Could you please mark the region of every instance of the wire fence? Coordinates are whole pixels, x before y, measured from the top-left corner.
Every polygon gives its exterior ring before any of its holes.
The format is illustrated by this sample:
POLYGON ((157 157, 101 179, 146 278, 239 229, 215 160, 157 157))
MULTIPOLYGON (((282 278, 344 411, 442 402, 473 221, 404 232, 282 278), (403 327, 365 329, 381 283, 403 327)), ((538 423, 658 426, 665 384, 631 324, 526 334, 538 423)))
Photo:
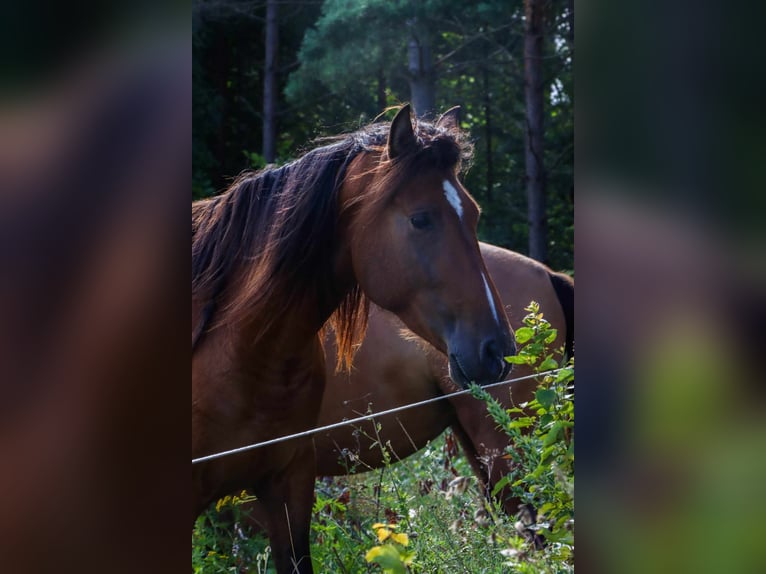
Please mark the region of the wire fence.
MULTIPOLYGON (((197 464, 237 454, 291 440, 306 437, 315 434, 358 423, 433 403, 442 400, 471 393, 470 388, 416 402, 354 418, 292 434, 283 436, 268 440, 192 459, 192 464, 197 464)), ((504 385, 509 385, 522 381, 554 374, 566 367, 563 367, 503 381, 484 386, 481 388, 488 389, 504 385)))

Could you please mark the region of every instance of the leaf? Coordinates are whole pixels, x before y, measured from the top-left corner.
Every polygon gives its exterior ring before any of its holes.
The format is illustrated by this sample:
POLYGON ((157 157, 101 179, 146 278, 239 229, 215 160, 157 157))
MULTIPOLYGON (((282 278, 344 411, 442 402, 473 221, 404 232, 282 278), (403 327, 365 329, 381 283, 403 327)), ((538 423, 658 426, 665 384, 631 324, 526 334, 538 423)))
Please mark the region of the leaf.
POLYGON ((556 395, 555 391, 548 389, 538 389, 535 394, 535 397, 542 407, 549 409, 555 400, 556 399, 556 395))
POLYGON ((541 460, 541 464, 548 464, 549 460, 548 459, 553 452, 555 450, 556 446, 554 443, 553 445, 549 446, 542 451, 540 459, 541 460))
POLYGON ((405 533, 392 533, 390 537, 395 542, 403 546, 407 546, 409 542, 408 535, 405 533))
POLYGON ((555 381, 560 382, 567 380, 572 377, 573 373, 573 369, 569 368, 564 368, 557 373, 555 381))
POLYGON ((416 553, 413 549, 409 551, 405 551, 400 553, 400 557, 404 565, 411 565, 413 561, 416 553))
POLYGON ((553 542, 562 544, 573 545, 574 543, 573 532, 563 529, 555 531, 548 531, 547 529, 541 531, 542 534, 548 542, 553 542))
POLYGON ((534 423, 533 418, 529 417, 520 417, 513 421, 508 424, 508 429, 523 428, 529 427, 534 423))
POLYGON ((543 446, 547 447, 551 445, 557 441, 560 434, 563 429, 563 425, 560 421, 556 421, 548 432, 545 436, 543 440, 543 446))
POLYGON ((537 342, 533 343, 530 343, 526 349, 526 354, 534 357, 535 358, 539 357, 545 351, 544 344, 537 342))
POLYGON ((388 544, 383 546, 375 546, 366 553, 365 558, 367 562, 373 562, 379 564, 384 571, 393 574, 406 574, 406 569, 397 549, 393 546, 388 544))
POLYGON ((539 310, 539 305, 536 301, 532 300, 524 309, 524 310, 531 314, 536 314, 539 310))
POLYGON ((557 360, 556 362, 552 357, 548 357, 538 367, 540 371, 545 371, 554 369, 559 367, 557 360))
POLYGON ((393 533, 388 528, 382 527, 376 529, 376 534, 378 538, 379 541, 382 542, 386 540, 393 533))
POLYGON ((522 344, 526 343, 533 338, 534 334, 534 329, 527 327, 521 327, 515 331, 515 337, 517 343, 522 344))
POLYGON ((505 357, 506 362, 513 364, 524 365, 529 363, 529 358, 524 356, 517 355, 513 356, 505 357))
POLYGON ((557 329, 554 328, 550 329, 549 334, 546 336, 545 341, 546 344, 550 344, 554 342, 558 334, 558 333, 557 329))
POLYGON ((540 508, 537 515, 546 515, 550 510, 554 508, 554 505, 550 502, 543 504, 540 508))
POLYGON ((491 495, 496 496, 500 491, 504 487, 510 483, 510 475, 504 475, 495 485, 492 490, 491 495))

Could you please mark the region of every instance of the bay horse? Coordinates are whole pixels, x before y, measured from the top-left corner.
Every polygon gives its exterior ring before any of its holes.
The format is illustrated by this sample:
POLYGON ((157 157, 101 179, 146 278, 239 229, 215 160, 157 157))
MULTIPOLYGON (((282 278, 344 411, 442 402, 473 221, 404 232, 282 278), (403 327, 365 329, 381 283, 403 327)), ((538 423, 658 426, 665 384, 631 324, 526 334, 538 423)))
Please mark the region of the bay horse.
MULTIPOLYGON (((351 426, 340 427, 315 436, 318 476, 339 476, 381 468, 386 464, 381 446, 373 444, 379 439, 398 461, 423 448, 448 428, 452 428, 484 490, 489 493, 500 479, 510 471, 511 461, 503 457, 509 440, 488 415, 485 404, 469 396, 460 396, 439 401, 351 426)), ((448 377, 448 359, 432 346, 412 336, 397 317, 373 306, 366 337, 356 354, 352 372, 340 372, 328 367, 327 382, 318 424, 326 425, 432 398, 458 390, 448 377)), ((574 281, 566 274, 554 272, 539 262, 515 252, 482 242, 481 251, 489 273, 504 303, 508 319, 514 329, 521 326, 525 308, 531 300, 537 301, 546 318, 558 332, 553 348, 564 347, 568 356, 574 352, 574 281)), ((509 387, 499 386, 488 391, 506 408, 532 399, 537 385, 535 380, 526 380, 509 387)), ((523 501, 511 496, 507 489, 502 489, 496 496, 506 513, 514 515, 523 501)), ((245 507, 252 526, 263 530, 263 514, 257 501, 245 507)), ((335 340, 331 332, 327 335, 326 348, 329 358, 335 351, 335 340)), ((528 367, 518 365, 513 372, 514 378, 532 374, 528 367)))
MULTIPOLYGON (((486 405, 470 396, 463 395, 385 416, 350 427, 338 428, 315 437, 318 476, 348 475, 350 467, 362 472, 384 466, 383 450, 372 443, 378 440, 384 445, 389 444, 393 456, 400 460, 415 453, 451 426, 481 484, 489 492, 511 469, 509 459, 503 458, 510 439, 487 414, 486 405)), ((448 362, 445 356, 432 346, 412 337, 396 317, 376 308, 371 314, 367 337, 355 357, 352 373, 339 372, 329 377, 320 413, 320 425, 341 421, 454 392, 459 389, 448 376, 448 362)), ((566 347, 567 353, 572 354, 574 325, 573 308, 574 282, 567 275, 554 272, 529 257, 482 242, 481 248, 484 261, 504 304, 508 319, 513 329, 521 327, 526 307, 531 300, 538 301, 546 318, 558 332, 553 348, 566 347)), ((531 400, 537 388, 537 381, 530 379, 510 385, 492 388, 487 391, 506 408, 531 400)), ((515 514, 521 501, 503 488, 497 496, 507 514, 515 514)), ((517 365, 512 373, 514 378, 532 374, 530 367, 517 365)))
MULTIPOLYGON (((409 328, 448 357, 450 377, 458 384, 495 382, 510 370, 503 357, 515 352, 512 332, 482 258, 476 235, 479 208, 457 178, 461 163, 471 152, 457 124, 455 107, 434 123, 412 122, 409 104, 399 110, 391 124, 374 124, 311 151, 290 164, 239 177, 223 195, 192 203, 192 458, 313 428, 317 425, 325 381, 325 357, 319 332, 327 322, 337 335, 336 363, 349 365, 354 347, 366 325, 369 301, 395 314, 409 328)), ((313 441, 309 437, 192 465, 193 519, 213 500, 237 489, 251 488, 262 504, 277 572, 313 573, 309 551, 309 530, 315 472, 313 441)))

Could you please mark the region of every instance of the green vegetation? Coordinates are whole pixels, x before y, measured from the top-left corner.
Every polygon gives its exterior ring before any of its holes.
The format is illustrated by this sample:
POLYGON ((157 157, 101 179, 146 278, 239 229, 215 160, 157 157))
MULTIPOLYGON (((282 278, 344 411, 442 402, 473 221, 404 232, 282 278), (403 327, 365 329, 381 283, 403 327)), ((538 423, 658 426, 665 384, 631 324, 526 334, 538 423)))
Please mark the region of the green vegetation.
MULTIPOLYGON (((317 481, 312 528, 312 556, 316 572, 356 574, 362 572, 449 574, 457 572, 506 573, 561 573, 573 571, 573 484, 574 480, 573 395, 574 361, 555 374, 540 376, 540 386, 532 402, 506 411, 476 386, 473 395, 488 403, 488 411, 515 446, 507 452, 517 464, 497 488, 509 484, 515 494, 538 510, 537 521, 530 524, 524 517, 508 517, 496 505, 487 501, 465 458, 455 454, 449 431, 415 455, 399 463, 390 462, 381 469, 364 474, 317 481), (544 548, 537 548, 530 532, 546 540, 544 548)), ((249 499, 244 493, 223 499, 199 518, 193 536, 193 569, 195 573, 272 572, 267 539, 247 528, 245 504, 249 499)), ((560 367, 547 347, 556 335, 533 302, 517 335, 519 354, 510 361, 531 364, 540 372, 560 367)), ((376 443, 390 461, 397 460, 389 445, 376 443)))
MULTIPOLYGON (((417 90, 426 90, 438 113, 459 104, 462 110, 462 127, 470 131, 476 150, 473 166, 464 174, 465 184, 483 207, 479 230, 480 239, 528 254, 527 176, 525 172, 524 5, 503 0, 460 2, 456 0, 327 0, 320 3, 279 2, 275 163, 286 162, 311 146, 314 138, 351 131, 375 119, 386 107, 417 99, 417 90), (414 40, 428 66, 413 72, 409 51, 414 40), (412 79, 417 72, 423 75, 421 85, 412 79)), ((193 197, 200 198, 223 189, 241 170, 262 167, 265 2, 203 2, 195 7, 193 23, 193 197)), ((542 61, 545 192, 549 264, 556 269, 573 269, 573 37, 571 1, 551 0, 544 3, 544 40, 542 61)))

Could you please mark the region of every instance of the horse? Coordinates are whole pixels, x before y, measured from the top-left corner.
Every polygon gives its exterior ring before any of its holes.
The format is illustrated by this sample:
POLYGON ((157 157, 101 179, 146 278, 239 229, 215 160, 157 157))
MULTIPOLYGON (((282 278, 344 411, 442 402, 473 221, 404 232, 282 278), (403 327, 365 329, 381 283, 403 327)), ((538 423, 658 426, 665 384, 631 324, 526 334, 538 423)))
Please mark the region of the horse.
MULTIPOLYGON (((459 385, 496 382, 510 371, 504 357, 515 352, 513 334, 481 255, 476 235, 479 207, 457 178, 462 161, 470 157, 470 147, 458 125, 456 107, 434 122, 412 121, 409 104, 401 107, 391 123, 375 123, 346 136, 339 136, 286 165, 240 176, 221 196, 192 203, 192 458, 311 429, 317 425, 325 383, 325 358, 320 331, 330 326, 336 334, 335 364, 349 366, 355 346, 366 326, 370 302, 396 315, 412 331, 449 357, 448 375, 459 385)), ((277 573, 313 573, 309 549, 309 530, 316 466, 312 439, 297 439, 192 465, 192 520, 210 503, 234 490, 250 487, 262 503, 277 573)))
MULTIPOLYGON (((509 439, 488 416, 484 403, 467 396, 458 396, 318 434, 315 438, 318 476, 339 476, 378 469, 386 464, 379 441, 400 461, 424 447, 449 427, 453 430, 485 492, 489 493, 503 476, 509 472, 511 461, 503 457, 509 439)), ((442 353, 408 333, 399 319, 391 313, 372 307, 366 338, 356 353, 352 372, 339 372, 328 366, 326 389, 319 416, 319 425, 327 425, 433 398, 458 390, 448 375, 448 360, 442 353)), ((558 332, 554 347, 564 347, 567 355, 572 355, 574 344, 574 281, 568 275, 555 272, 529 257, 486 243, 480 243, 482 257, 503 301, 512 329, 521 326, 525 308, 531 300, 537 301, 546 318, 558 332)), ((488 390, 506 408, 532 399, 537 383, 527 379, 508 387, 502 386, 488 390)), ((263 530, 264 518, 259 501, 243 504, 243 515, 253 528, 263 530)), ((510 515, 515 514, 523 502, 503 488, 496 495, 504 511, 510 515)), ((326 349, 330 358, 337 346, 332 333, 327 333, 326 349)), ((516 366, 514 377, 532 374, 527 366, 516 366)))

